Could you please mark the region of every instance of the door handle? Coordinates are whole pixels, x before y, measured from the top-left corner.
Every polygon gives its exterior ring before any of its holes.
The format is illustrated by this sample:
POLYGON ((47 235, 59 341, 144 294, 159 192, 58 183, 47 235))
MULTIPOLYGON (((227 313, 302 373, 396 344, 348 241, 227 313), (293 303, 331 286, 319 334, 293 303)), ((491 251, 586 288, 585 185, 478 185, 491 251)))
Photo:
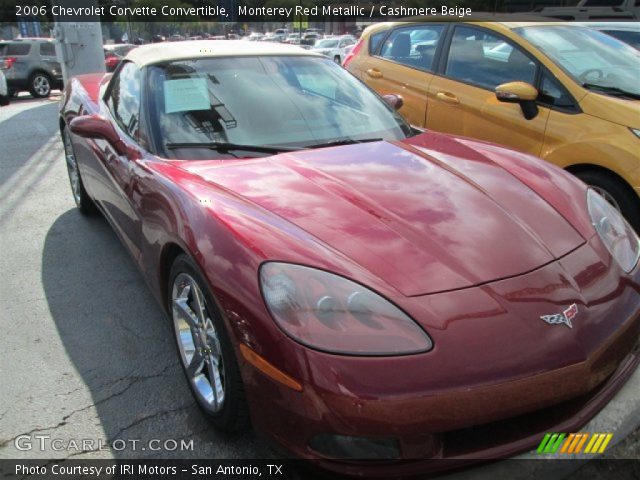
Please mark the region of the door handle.
POLYGON ((367 75, 371 77, 372 78, 376 78, 378 79, 383 77, 383 76, 382 72, 376 69, 369 69, 367 70, 366 71, 367 75))
POLYGON ((436 94, 436 98, 441 101, 447 103, 456 105, 460 103, 460 102, 457 96, 449 92, 439 92, 436 94))

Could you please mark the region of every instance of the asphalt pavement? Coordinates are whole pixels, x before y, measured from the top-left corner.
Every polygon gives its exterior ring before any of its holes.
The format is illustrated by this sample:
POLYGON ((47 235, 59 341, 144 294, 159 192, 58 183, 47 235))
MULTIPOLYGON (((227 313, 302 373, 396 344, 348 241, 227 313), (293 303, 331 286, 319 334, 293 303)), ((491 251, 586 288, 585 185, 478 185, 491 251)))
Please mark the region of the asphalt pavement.
MULTIPOLYGON (((0 458, 226 458, 237 459, 270 458, 274 455, 265 442, 251 432, 229 436, 214 432, 196 406, 179 365, 170 324, 113 231, 101 216, 83 217, 74 207, 67 176, 57 122, 58 94, 47 100, 35 100, 24 94, 7 107, 0 109, 0 458), (91 448, 52 450, 50 440, 59 438, 63 447, 82 440, 94 442, 91 448), (49 446, 42 451, 36 441, 29 449, 24 441, 19 449, 15 440, 37 436, 49 437, 49 446), (124 449, 92 449, 99 439, 104 446, 117 439, 127 444, 124 449), (171 440, 166 448, 152 450, 148 442, 154 438, 156 448, 171 440), (173 447, 183 439, 186 450, 173 447)), ((614 427, 621 433, 607 453, 610 457, 640 459, 640 376, 637 371, 634 383, 624 389, 610 413, 591 426, 608 430, 614 427)), ((575 474, 575 478, 597 478, 598 469, 591 463, 575 474)))

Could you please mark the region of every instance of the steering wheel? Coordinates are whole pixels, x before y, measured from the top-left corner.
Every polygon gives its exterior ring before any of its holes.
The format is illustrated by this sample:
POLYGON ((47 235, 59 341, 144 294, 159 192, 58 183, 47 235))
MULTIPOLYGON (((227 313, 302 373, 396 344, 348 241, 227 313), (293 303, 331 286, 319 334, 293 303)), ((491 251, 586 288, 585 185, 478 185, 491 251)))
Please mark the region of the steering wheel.
POLYGON ((596 68, 592 68, 586 70, 579 75, 579 80, 584 83, 588 81, 596 81, 602 79, 604 76, 604 72, 600 69, 596 68), (587 78, 592 74, 597 74, 597 78, 590 78, 592 79, 587 78))

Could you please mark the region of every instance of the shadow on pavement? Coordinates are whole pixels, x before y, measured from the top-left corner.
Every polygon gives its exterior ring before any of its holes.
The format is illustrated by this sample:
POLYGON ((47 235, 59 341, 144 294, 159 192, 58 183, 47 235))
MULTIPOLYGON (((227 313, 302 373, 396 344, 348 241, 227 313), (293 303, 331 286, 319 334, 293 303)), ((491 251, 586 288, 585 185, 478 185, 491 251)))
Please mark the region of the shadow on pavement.
MULTIPOLYGON (((201 413, 192 397, 179 363, 170 322, 149 291, 141 275, 104 218, 100 216, 84 217, 74 209, 66 212, 56 219, 46 235, 42 261, 42 281, 50 312, 70 360, 90 392, 101 424, 109 441, 137 439, 143 444, 151 439, 194 439, 193 451, 133 451, 129 448, 111 453, 117 458, 267 458, 271 456, 268 448, 251 432, 230 436, 215 432, 201 413)), ((72 424, 74 412, 65 420, 72 424)))

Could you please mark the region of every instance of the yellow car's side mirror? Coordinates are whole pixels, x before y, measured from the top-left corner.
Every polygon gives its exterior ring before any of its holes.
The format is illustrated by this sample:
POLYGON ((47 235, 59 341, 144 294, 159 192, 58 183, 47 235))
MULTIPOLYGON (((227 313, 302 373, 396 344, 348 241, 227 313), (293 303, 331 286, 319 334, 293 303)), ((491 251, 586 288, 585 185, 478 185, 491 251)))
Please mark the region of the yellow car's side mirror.
POLYGON ((495 92, 496 97, 499 101, 507 103, 517 103, 521 106, 524 117, 528 120, 534 119, 538 112, 538 108, 536 102, 538 95, 538 90, 533 86, 525 82, 507 82, 496 87, 495 92))

